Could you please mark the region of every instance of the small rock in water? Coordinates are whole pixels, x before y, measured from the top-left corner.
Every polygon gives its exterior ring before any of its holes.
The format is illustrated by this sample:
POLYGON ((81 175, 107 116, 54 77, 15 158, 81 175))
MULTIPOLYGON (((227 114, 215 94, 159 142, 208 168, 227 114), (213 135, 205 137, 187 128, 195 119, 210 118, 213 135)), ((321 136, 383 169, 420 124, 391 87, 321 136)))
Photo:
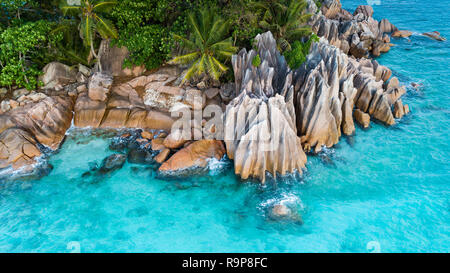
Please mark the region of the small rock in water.
POLYGON ((146 150, 138 147, 139 148, 135 148, 131 149, 130 150, 128 154, 128 162, 135 164, 142 164, 151 163, 152 161, 152 154, 146 150))
POLYGON ((446 38, 442 37, 440 33, 437 31, 432 31, 434 32, 423 33, 422 35, 426 36, 432 39, 439 41, 446 41, 446 38))
POLYGON ((303 224, 301 217, 298 213, 287 206, 283 204, 276 204, 270 208, 269 213, 269 218, 274 221, 291 221, 296 222, 300 224, 303 224))
POLYGON ((113 154, 104 159, 99 170, 100 173, 108 173, 116 170, 122 168, 123 164, 124 165, 126 158, 126 156, 122 154, 113 154))

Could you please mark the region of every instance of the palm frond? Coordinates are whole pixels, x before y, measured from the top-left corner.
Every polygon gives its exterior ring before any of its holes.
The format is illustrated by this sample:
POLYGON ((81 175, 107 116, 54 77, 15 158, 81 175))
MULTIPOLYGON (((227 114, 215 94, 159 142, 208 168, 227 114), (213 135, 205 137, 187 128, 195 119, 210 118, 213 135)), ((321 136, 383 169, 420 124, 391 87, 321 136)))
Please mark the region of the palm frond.
POLYGON ((198 65, 200 61, 200 59, 198 59, 197 62, 196 62, 190 67, 186 73, 186 74, 182 82, 182 84, 186 82, 188 80, 189 80, 195 75, 198 68, 198 65))
POLYGON ((174 39, 179 41, 182 42, 184 47, 191 50, 196 48, 197 46, 194 42, 178 35, 174 34, 173 37, 174 39))
POLYGON ((112 22, 95 14, 94 17, 97 23, 96 25, 97 29, 97 30, 104 39, 113 38, 118 38, 118 34, 117 30, 112 22))
POLYGON ((85 46, 88 47, 93 43, 94 35, 94 21, 91 17, 87 16, 83 18, 82 19, 80 27, 81 36, 82 36, 85 46))
POLYGON ((193 32, 196 36, 196 38, 200 40, 203 44, 205 41, 205 40, 200 30, 200 27, 196 19, 194 14, 192 13, 191 12, 188 16, 189 23, 191 24, 193 32))
POLYGON ((182 64, 182 65, 186 64, 190 64, 200 57, 200 52, 192 52, 194 53, 185 54, 187 55, 178 56, 172 59, 169 63, 172 64, 182 64))
POLYGON ((208 63, 207 61, 208 67, 208 74, 211 75, 214 80, 219 80, 221 73, 215 64, 212 56, 208 56, 208 63))
POLYGON ((223 64, 215 58, 214 57, 210 57, 212 58, 212 62, 218 67, 220 71, 224 72, 228 70, 228 68, 223 64))
POLYGON ((93 11, 96 12, 106 12, 111 10, 118 2, 119 1, 113 0, 98 0, 93 6, 93 11))

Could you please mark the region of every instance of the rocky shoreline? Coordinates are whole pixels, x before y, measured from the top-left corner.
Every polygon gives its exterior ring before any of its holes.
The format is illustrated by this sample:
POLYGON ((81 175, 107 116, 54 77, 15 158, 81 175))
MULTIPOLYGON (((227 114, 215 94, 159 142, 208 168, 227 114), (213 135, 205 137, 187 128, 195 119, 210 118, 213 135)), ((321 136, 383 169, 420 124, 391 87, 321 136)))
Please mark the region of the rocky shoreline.
MULTIPOLYGON (((244 49, 232 58, 235 82, 210 87, 202 81, 196 86, 180 86, 183 70, 175 66, 165 66, 153 71, 146 71, 143 67, 121 70, 127 50, 110 47, 108 41, 103 41, 99 55, 101 70, 97 67, 91 70, 81 65, 76 69, 57 63, 48 64, 41 79, 46 86, 37 92, 16 89, 13 97, 2 101, 0 111, 0 169, 27 172, 32 171, 45 149, 58 150, 68 129, 72 126, 83 128, 129 128, 142 129, 133 141, 138 144, 140 151, 151 153, 152 161, 161 164, 158 172, 179 174, 186 170, 205 166, 210 158, 220 159, 226 154, 234 163, 235 173, 243 179, 257 178, 264 184, 267 172, 275 176, 303 170, 307 161, 307 154, 337 144, 342 136, 355 134, 355 122, 367 129, 374 120, 390 126, 409 112, 409 107, 400 99, 407 91, 392 74, 391 70, 372 59, 391 49, 390 33, 393 37, 404 37, 408 34, 399 30, 386 19, 379 22, 373 19, 373 9, 369 6, 359 6, 352 14, 342 8, 338 0, 325 0, 319 12, 313 1, 309 1, 309 9, 316 14, 310 20, 313 31, 322 39, 313 45, 305 63, 299 69, 291 70, 279 52, 272 34, 268 32, 257 36, 257 49, 248 52, 244 49), (251 63, 257 54, 262 63, 256 67, 251 63)), ((122 135, 123 140, 131 136, 122 135)))

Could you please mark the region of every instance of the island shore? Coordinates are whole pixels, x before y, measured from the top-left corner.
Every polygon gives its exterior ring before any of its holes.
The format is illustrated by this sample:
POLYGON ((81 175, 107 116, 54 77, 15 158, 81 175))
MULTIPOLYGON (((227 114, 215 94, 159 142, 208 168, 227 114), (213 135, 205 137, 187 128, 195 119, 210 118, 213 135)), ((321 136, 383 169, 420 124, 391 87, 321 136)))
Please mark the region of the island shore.
POLYGON ((373 18, 373 9, 369 6, 359 6, 352 14, 342 8, 339 1, 323 1, 320 11, 311 0, 308 9, 315 14, 310 21, 313 30, 321 39, 313 44, 306 61, 299 69, 291 70, 277 48, 276 43, 270 31, 256 36, 257 49, 248 51, 244 48, 232 59, 235 82, 218 85, 201 82, 195 86, 180 85, 184 70, 175 66, 164 66, 153 71, 147 71, 142 67, 122 70, 122 64, 128 50, 109 46, 109 41, 103 41, 99 55, 102 70, 90 69, 80 65, 77 70, 56 62, 47 65, 41 78, 45 86, 33 93, 23 89, 13 91, 13 97, 2 101, 0 119, 0 168, 15 171, 31 172, 44 154, 59 149, 66 132, 71 126, 82 128, 133 128, 143 130, 136 139, 141 149, 151 152, 161 166, 158 171, 178 174, 195 167, 204 167, 210 158, 220 159, 226 154, 234 163, 235 173, 243 179, 255 178, 264 183, 268 172, 274 176, 303 171, 307 160, 307 154, 320 152, 325 147, 334 147, 342 137, 355 134, 355 122, 367 129, 374 120, 390 127, 411 110, 401 99, 406 90, 388 68, 380 64, 372 58, 389 51, 392 46, 389 34, 395 37, 408 37, 407 33, 399 30, 386 19, 379 22, 373 18), (251 63, 257 54, 262 63, 256 67, 251 63))

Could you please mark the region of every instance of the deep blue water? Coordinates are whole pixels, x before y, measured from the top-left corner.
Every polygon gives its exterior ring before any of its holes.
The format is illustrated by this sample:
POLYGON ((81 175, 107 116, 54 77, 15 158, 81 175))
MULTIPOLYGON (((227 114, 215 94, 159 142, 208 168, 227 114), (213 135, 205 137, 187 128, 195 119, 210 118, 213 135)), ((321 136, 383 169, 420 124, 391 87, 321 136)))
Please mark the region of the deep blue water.
MULTIPOLYGON (((450 39, 450 28, 446 10, 450 9, 450 1, 381 0, 381 5, 374 6, 376 19, 387 18, 398 27, 416 33, 409 39, 392 39, 397 46, 378 59, 381 64, 389 66, 400 80, 408 86, 410 82, 423 83, 424 88, 419 91, 409 89, 403 101, 411 106, 412 113, 391 128, 376 123, 368 130, 357 129, 356 136, 350 139, 343 138, 340 144, 320 156, 310 156, 306 172, 301 179, 286 179, 276 187, 263 188, 255 184, 239 182, 226 162, 217 162, 208 175, 183 181, 170 181, 158 179, 152 167, 127 164, 111 176, 94 181, 80 177, 94 160, 98 162, 114 152, 108 150, 109 138, 83 136, 75 131, 70 132, 61 150, 49 158, 54 168, 50 175, 40 180, 0 184, 0 252, 68 252, 79 247, 80 252, 368 252, 376 250, 383 252, 450 252, 450 170, 449 159, 450 145, 449 42, 439 42, 417 35, 422 32, 437 30, 450 39), (277 223, 266 220, 265 211, 272 203, 282 201, 297 207, 305 224, 277 223)), ((352 11, 367 1, 342 0, 344 7, 352 11)))

